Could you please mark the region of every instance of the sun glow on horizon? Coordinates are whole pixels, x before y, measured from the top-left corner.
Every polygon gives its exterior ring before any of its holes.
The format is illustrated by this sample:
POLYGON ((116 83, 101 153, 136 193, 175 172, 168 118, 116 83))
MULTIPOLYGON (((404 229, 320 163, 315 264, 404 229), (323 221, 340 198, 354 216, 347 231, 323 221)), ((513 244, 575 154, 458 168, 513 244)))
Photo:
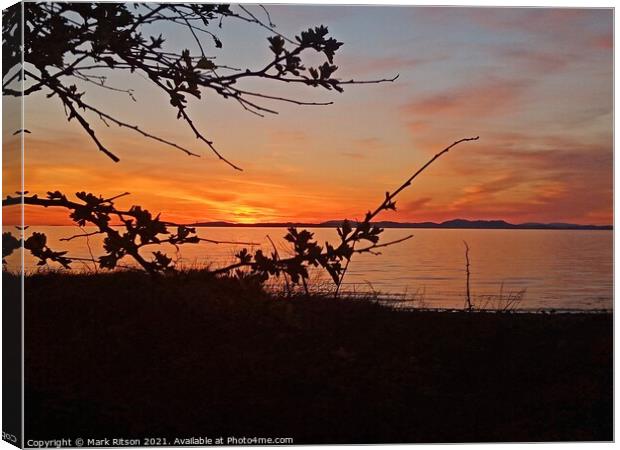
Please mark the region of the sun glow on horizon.
POLYGON ((234 208, 231 212, 231 216, 234 220, 235 223, 246 224, 254 223, 258 223, 265 220, 266 217, 264 211, 260 211, 256 208, 251 207, 247 206, 240 206, 234 208))

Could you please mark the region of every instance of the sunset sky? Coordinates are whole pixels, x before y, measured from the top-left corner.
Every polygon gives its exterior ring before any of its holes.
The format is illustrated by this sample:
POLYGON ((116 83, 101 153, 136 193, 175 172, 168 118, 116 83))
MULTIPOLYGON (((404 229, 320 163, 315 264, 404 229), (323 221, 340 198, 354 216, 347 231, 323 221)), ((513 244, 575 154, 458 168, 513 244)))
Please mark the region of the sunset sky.
MULTIPOLYGON (((269 82, 251 82, 245 86, 309 101, 334 101, 334 105, 314 107, 267 103, 280 111, 280 115, 260 118, 245 112, 238 104, 209 93, 200 100, 192 100, 190 110, 199 125, 225 156, 245 169, 238 173, 216 159, 176 117, 164 95, 139 76, 111 75, 109 84, 135 89, 136 103, 123 94, 87 87, 85 99, 118 117, 202 153, 202 158, 187 157, 178 151, 113 126, 108 128, 92 115, 92 123, 101 138, 122 160, 116 164, 99 152, 76 122, 67 122, 59 102, 40 93, 26 98, 26 121, 26 189, 34 194, 56 189, 70 194, 83 190, 106 196, 131 191, 120 205, 139 204, 169 220, 184 222, 225 220, 235 222, 313 221, 362 217, 365 211, 379 204, 386 190, 393 190, 432 155, 458 138, 479 135, 480 141, 462 145, 432 166, 397 200, 398 213, 384 214, 380 219, 404 221, 441 221, 451 219, 502 219, 512 222, 560 222, 612 224, 612 96, 613 18, 611 10, 286 6, 270 6, 269 11, 280 32, 290 35, 320 23, 328 26, 332 35, 344 43, 335 60, 341 78, 372 79, 401 75, 394 83, 346 87, 344 94, 269 82)), ((224 48, 208 50, 220 63, 257 69, 269 61, 268 32, 247 24, 225 21, 220 35, 224 48)), ((35 209, 28 212, 27 224, 69 224, 64 212, 35 209)), ((190 36, 177 27, 161 29, 171 48, 186 47, 197 51, 190 36)))

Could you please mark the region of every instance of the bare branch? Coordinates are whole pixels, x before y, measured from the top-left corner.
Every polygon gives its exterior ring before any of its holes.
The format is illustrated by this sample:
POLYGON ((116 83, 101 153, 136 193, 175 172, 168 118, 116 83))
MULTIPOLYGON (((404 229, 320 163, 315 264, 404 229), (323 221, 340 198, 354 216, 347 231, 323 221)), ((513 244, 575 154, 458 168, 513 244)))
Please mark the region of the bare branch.
MULTIPOLYGON (((188 112, 188 98, 202 98, 203 91, 210 90, 223 98, 235 100, 245 110, 262 117, 264 113, 277 114, 276 110, 247 98, 252 97, 306 106, 329 105, 334 102, 310 102, 236 88, 236 83, 252 78, 287 83, 296 83, 311 87, 342 92, 344 85, 380 83, 394 81, 397 77, 377 80, 339 80, 334 74, 338 68, 334 63, 334 57, 342 44, 330 36, 326 26, 310 28, 291 39, 277 31, 269 13, 263 5, 258 5, 268 21, 263 20, 248 7, 211 4, 140 4, 132 9, 121 3, 98 4, 89 9, 79 8, 71 3, 54 4, 30 1, 25 7, 28 27, 24 53, 29 77, 37 81, 24 91, 25 96, 47 87, 60 100, 70 120, 76 119, 100 151, 115 161, 119 158, 100 141, 87 116, 79 109, 91 111, 108 127, 111 123, 138 133, 145 137, 175 148, 191 156, 199 156, 186 148, 117 118, 86 102, 71 82, 76 79, 111 91, 125 93, 135 101, 132 90, 107 85, 105 76, 88 74, 90 70, 128 70, 147 79, 169 96, 170 103, 197 138, 207 145, 217 158, 237 170, 242 169, 221 154, 199 128, 188 112), (256 25, 268 31, 271 56, 259 70, 244 69, 216 63, 214 56, 206 56, 207 47, 201 39, 201 33, 211 37, 216 48, 223 47, 222 41, 211 31, 211 23, 231 18, 256 25), (178 25, 188 32, 197 45, 201 55, 191 55, 189 50, 173 51, 164 48, 165 37, 148 35, 143 26, 158 22, 178 25), (102 40, 97 30, 101 16, 109 17, 111 27, 118 31, 121 39, 114 33, 102 40), (57 48, 52 56, 31 50, 43 40, 54 41, 57 48), (324 61, 314 68, 304 61, 308 53, 316 53, 324 61), (217 68, 234 72, 216 73, 217 68)), ((10 70, 20 61, 13 57, 11 67, 3 72, 7 76, 3 84, 5 95, 21 96, 20 92, 5 87, 19 76, 10 70)), ((13 24, 5 23, 2 29, 12 29, 13 24)))
POLYGON ((324 102, 309 102, 286 98, 285 97, 273 96, 239 89, 235 89, 235 91, 241 94, 258 97, 266 99, 275 100, 294 104, 302 106, 326 106, 334 104, 334 101, 324 102))
POLYGON ((454 142, 433 157, 392 193, 387 193, 385 200, 371 213, 367 216, 368 222, 378 215, 381 211, 385 210, 388 205, 392 204, 396 196, 413 183, 411 182, 416 178, 435 161, 442 156, 450 151, 454 147, 459 144, 465 142, 478 140, 479 136, 469 138, 464 138, 454 142))
POLYGON ((208 140, 196 127, 193 122, 183 108, 179 112, 185 121, 190 127, 195 134, 195 137, 200 140, 207 144, 209 147, 218 158, 236 170, 243 171, 243 169, 230 161, 224 157, 222 155, 215 147, 212 141, 208 140))
POLYGON ((357 253, 371 252, 379 248, 382 248, 394 245, 408 240, 414 237, 414 235, 408 235, 408 236, 381 244, 377 244, 373 245, 360 249, 355 249, 354 252, 357 253))
POLYGON ((347 81, 338 81, 339 86, 340 85, 349 85, 372 84, 377 84, 396 81, 399 77, 400 75, 398 74, 391 78, 387 78, 371 80, 357 80, 351 79, 347 81))
POLYGON ((65 238, 61 238, 58 240, 63 241, 70 241, 77 238, 95 236, 93 235, 103 234, 103 232, 101 231, 95 231, 95 232, 79 234, 75 235, 65 238))
POLYGON ((470 288, 470 270, 469 247, 466 241, 463 241, 465 248, 466 272, 466 297, 467 311, 470 312, 473 310, 473 307, 471 299, 470 288))
MULTIPOLYGON (((44 84, 58 94, 66 107, 71 111, 76 111, 72 104, 74 100, 80 108, 94 112, 101 118, 108 120, 120 127, 130 129, 140 134, 145 137, 159 142, 178 149, 190 156, 200 157, 201 156, 177 144, 145 131, 136 125, 130 124, 117 119, 110 115, 84 102, 81 98, 77 98, 69 92, 68 92, 58 85, 49 86, 46 81, 44 84)), ((94 133, 87 122, 83 117, 84 123, 80 122, 84 127, 84 124, 88 125, 87 131, 91 129, 92 137, 94 133)), ((107 152, 109 153, 96 137, 92 139, 107 152)), ((120 159, 114 155, 109 156, 117 163, 120 159)), ((43 81, 42 79, 33 74, 29 73, 31 77, 43 81)), ((83 116, 78 114, 79 118, 83 116)))

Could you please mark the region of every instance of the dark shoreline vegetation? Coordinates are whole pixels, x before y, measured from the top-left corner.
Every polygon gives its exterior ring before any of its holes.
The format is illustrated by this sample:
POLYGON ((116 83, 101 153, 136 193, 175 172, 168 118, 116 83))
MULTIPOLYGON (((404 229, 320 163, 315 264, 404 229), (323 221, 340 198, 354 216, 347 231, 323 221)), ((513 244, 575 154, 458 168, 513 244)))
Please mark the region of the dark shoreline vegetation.
MULTIPOLYGON (((612 314, 452 313, 396 310, 375 301, 300 295, 290 299, 267 293, 256 282, 216 277, 200 271, 188 271, 155 278, 140 272, 118 272, 97 274, 45 273, 26 276, 25 325, 26 436, 31 440, 70 437, 151 437, 232 436, 293 437, 296 444, 355 443, 612 440, 612 314)), ((3 272, 5 289, 18 289, 19 277, 3 272)))

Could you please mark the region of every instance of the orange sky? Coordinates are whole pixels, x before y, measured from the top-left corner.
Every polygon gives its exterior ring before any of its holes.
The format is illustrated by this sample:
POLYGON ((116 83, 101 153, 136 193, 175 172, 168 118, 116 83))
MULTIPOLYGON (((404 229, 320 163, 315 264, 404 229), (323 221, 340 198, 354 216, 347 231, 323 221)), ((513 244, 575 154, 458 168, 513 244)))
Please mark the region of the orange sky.
MULTIPOLYGON (((190 130, 177 120, 165 97, 140 77, 110 76, 110 84, 134 88, 137 104, 121 94, 88 87, 85 98, 121 118, 203 154, 201 158, 188 157, 175 150, 90 118, 99 136, 122 160, 116 164, 98 151, 76 122, 66 122, 61 104, 39 92, 26 99, 26 126, 32 133, 26 137, 26 189, 35 194, 57 189, 69 194, 83 190, 108 196, 128 191, 133 195, 118 201, 122 205, 138 204, 171 220, 185 222, 222 220, 236 222, 311 221, 362 217, 365 211, 381 202, 385 191, 394 189, 433 154, 458 138, 480 135, 480 141, 463 145, 432 166, 397 201, 398 212, 380 218, 401 221, 441 221, 454 218, 503 219, 512 222, 560 222, 612 224, 612 10, 269 6, 279 31, 291 35, 311 25, 325 24, 344 45, 336 60, 343 78, 372 78, 401 74, 395 83, 349 87, 341 94, 267 83, 250 83, 264 91, 312 101, 335 101, 332 106, 310 107, 274 104, 281 114, 261 119, 247 113, 233 102, 209 95, 191 104, 191 111, 201 128, 227 157, 244 168, 242 174, 217 161, 193 136, 190 130)), ((231 24, 220 33, 225 47, 211 50, 221 63, 256 68, 268 58, 266 33, 256 28, 231 24)), ((28 210, 28 224, 70 224, 63 211, 28 210)), ((192 45, 191 36, 174 36, 169 45, 192 45)), ((5 192, 13 176, 5 173, 5 192)))

